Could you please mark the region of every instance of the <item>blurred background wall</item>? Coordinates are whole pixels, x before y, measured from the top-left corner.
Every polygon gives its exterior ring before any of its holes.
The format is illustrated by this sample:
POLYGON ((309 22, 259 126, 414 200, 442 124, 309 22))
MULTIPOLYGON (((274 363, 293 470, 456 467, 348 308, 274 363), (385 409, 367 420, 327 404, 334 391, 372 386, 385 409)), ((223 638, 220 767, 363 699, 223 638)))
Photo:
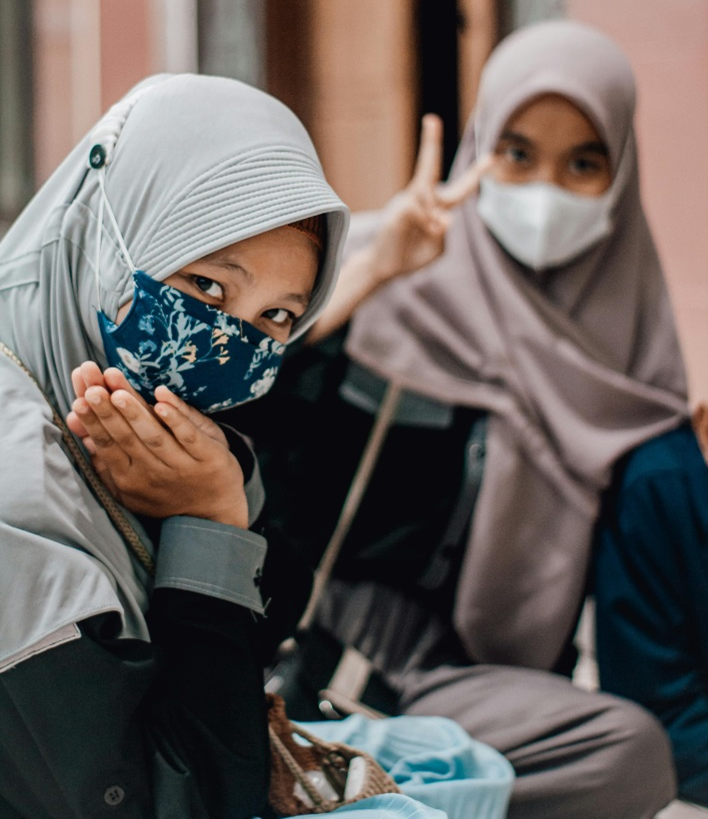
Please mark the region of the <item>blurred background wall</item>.
POLYGON ((538 20, 564 17, 588 22, 612 36, 628 54, 637 76, 639 99, 637 122, 644 201, 667 273, 688 368, 693 401, 708 400, 708 153, 701 147, 708 134, 708 0, 0 0, 0 225, 9 223, 80 137, 106 109, 142 77, 155 72, 199 71, 236 77, 270 91, 293 108, 311 132, 331 183, 354 210, 378 207, 409 178, 415 154, 419 117, 425 110, 440 113, 446 124, 445 162, 449 167, 461 129, 473 108, 480 71, 491 49, 505 33, 538 20))

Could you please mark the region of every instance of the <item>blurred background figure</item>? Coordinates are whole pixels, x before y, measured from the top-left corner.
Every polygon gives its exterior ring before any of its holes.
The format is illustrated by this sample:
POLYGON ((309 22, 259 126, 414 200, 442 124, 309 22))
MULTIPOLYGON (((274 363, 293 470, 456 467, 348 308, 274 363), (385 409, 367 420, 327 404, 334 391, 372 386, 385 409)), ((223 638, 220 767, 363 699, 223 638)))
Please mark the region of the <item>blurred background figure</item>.
POLYGON ((708 370, 701 364, 708 340, 708 155, 694 149, 696 134, 708 133, 708 98, 704 92, 708 66, 708 4, 701 0, 405 0, 154 0, 0 0, 0 222, 7 225, 95 120, 140 78, 159 71, 198 71, 236 77, 271 92, 295 110, 311 132, 329 179, 354 211, 379 207, 411 178, 420 114, 429 110, 443 116, 448 168, 463 125, 473 107, 481 68, 495 44, 512 29, 544 19, 564 17, 592 24, 612 37, 629 57, 640 89, 637 125, 645 208, 667 276, 687 366, 692 404, 708 399, 708 370))

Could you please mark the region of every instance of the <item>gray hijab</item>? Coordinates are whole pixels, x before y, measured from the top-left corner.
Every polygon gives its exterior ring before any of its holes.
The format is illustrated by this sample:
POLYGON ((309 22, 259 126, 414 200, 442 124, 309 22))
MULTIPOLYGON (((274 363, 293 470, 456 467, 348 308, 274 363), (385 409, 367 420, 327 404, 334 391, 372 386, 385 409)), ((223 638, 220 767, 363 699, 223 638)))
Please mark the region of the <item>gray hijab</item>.
MULTIPOLYGON (((633 121, 635 90, 630 67, 621 51, 601 33, 571 22, 551 22, 525 28, 507 38, 493 53, 483 73, 477 107, 465 131, 450 177, 456 177, 477 157, 492 151, 507 120, 523 104, 544 93, 558 93, 568 98, 589 117, 608 146, 612 167, 613 231, 596 247, 561 268, 537 275, 517 262, 502 249, 478 218, 475 199, 463 204, 450 230, 445 253, 435 265, 392 283, 363 306, 353 320, 347 350, 353 359, 387 378, 396 377, 409 390, 447 404, 481 407, 489 412, 486 469, 458 584, 454 613, 455 626, 470 655, 480 661, 552 668, 573 628, 583 597, 593 529, 602 490, 608 485, 614 463, 624 452, 680 423, 687 415, 686 382, 670 304, 658 258, 641 205, 633 121)), ((371 218, 361 225, 360 236, 371 226, 371 218)))
MULTIPOLYGON (((292 333, 298 336, 315 320, 333 289, 348 218, 345 206, 326 183, 312 143, 300 122, 286 107, 268 95, 231 79, 190 75, 149 78, 102 119, 101 124, 80 143, 37 194, 0 244, 0 339, 19 356, 63 417, 72 403, 71 370, 87 359, 106 366, 96 315, 98 303, 111 319, 132 293, 132 273, 108 218, 103 220, 98 277, 95 267, 99 197, 98 171, 86 169, 89 152, 96 139, 114 139, 115 147, 104 175, 107 196, 134 264, 159 281, 187 264, 229 244, 309 216, 327 213, 327 239, 312 303, 292 333)), ((75 622, 108 610, 120 614, 123 635, 149 639, 144 619, 150 580, 130 556, 122 540, 70 460, 46 402, 31 380, 12 362, 0 354, 0 403, 4 420, 0 432, 0 670, 76 634, 75 622)), ((133 520, 148 548, 149 538, 133 520)))

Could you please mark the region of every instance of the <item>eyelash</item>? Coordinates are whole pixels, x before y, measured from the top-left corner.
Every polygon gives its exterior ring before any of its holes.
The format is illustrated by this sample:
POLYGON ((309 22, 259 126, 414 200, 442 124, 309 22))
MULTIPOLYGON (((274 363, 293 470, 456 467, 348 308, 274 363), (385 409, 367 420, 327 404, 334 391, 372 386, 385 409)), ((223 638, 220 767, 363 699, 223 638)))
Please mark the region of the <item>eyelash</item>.
POLYGON ((530 161, 530 156, 528 150, 519 146, 507 145, 498 152, 502 155, 501 156, 510 161, 516 163, 526 162, 530 161))
MULTIPOLYGON (((192 276, 193 284, 197 290, 211 298, 218 299, 223 299, 224 293, 222 285, 215 281, 205 276, 192 276), (208 292, 213 285, 219 288, 219 294, 215 295, 208 292), (205 283, 209 284, 206 288, 202 286, 205 283)), ((286 326, 292 323, 296 319, 296 315, 292 312, 284 308, 273 308, 263 312, 264 318, 279 326, 286 326), (283 313, 285 317, 279 321, 271 314, 276 314, 283 313)))
POLYGON ((193 284, 199 291, 212 298, 219 299, 223 298, 224 293, 223 288, 218 282, 203 276, 193 276, 193 284), (208 292, 212 286, 216 286, 219 290, 219 294, 217 295, 208 292), (204 282, 208 283, 208 288, 203 288, 200 283, 204 283, 204 282))
POLYGON ((601 169, 601 164, 595 160, 584 157, 579 157, 572 160, 571 165, 574 172, 583 175, 589 173, 598 173, 601 169))
POLYGON ((275 308, 265 311, 263 314, 265 318, 278 325, 282 326, 293 322, 296 317, 294 313, 284 308, 275 308), (285 319, 281 321, 277 321, 268 314, 273 313, 285 313, 285 319))

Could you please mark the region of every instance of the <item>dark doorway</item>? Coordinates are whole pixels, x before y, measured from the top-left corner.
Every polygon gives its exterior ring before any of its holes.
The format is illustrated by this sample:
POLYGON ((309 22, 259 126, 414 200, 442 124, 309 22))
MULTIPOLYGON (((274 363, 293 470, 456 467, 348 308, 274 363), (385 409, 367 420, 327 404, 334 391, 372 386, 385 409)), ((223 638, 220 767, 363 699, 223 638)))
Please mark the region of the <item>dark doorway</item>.
POLYGON ((428 112, 439 114, 444 124, 444 165, 443 176, 447 176, 459 139, 458 66, 458 32, 461 22, 456 0, 418 0, 417 16, 420 102, 419 107, 420 116, 428 112))

